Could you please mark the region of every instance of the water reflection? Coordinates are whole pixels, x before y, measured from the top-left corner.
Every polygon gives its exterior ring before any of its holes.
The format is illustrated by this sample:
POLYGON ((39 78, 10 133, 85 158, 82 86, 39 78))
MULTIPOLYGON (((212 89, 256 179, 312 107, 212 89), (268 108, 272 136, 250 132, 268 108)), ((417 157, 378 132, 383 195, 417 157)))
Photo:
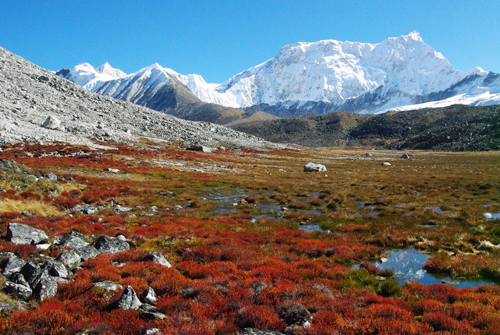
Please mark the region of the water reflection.
POLYGON ((415 249, 409 249, 405 250, 398 250, 390 251, 386 262, 382 264, 378 262, 372 263, 383 270, 388 269, 393 269, 395 274, 395 278, 401 285, 407 280, 412 280, 420 282, 426 285, 437 284, 454 284, 452 285, 459 288, 468 287, 474 287, 480 285, 491 285, 492 283, 485 280, 471 280, 455 279, 448 277, 444 277, 428 274, 422 267, 429 257, 429 254, 422 253, 415 249))
POLYGON ((500 213, 483 213, 484 217, 488 220, 500 220, 500 213))

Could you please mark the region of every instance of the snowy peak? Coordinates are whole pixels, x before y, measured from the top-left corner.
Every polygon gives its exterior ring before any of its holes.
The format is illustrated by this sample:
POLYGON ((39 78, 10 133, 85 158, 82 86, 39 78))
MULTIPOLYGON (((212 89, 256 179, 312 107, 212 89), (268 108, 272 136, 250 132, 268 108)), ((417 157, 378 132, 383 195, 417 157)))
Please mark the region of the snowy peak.
POLYGON ((275 57, 236 75, 221 84, 210 84, 197 74, 183 75, 155 63, 128 76, 106 63, 96 69, 88 63, 79 64, 73 70, 61 70, 58 74, 96 92, 116 96, 108 89, 120 90, 123 97, 143 97, 148 92, 154 92, 174 78, 189 89, 201 101, 230 107, 258 109, 274 113, 278 109, 283 110, 293 108, 292 116, 310 112, 323 113, 335 110, 344 110, 368 113, 405 105, 447 99, 454 94, 467 94, 471 95, 488 92, 495 94, 499 79, 480 68, 474 68, 466 72, 457 71, 442 54, 426 44, 418 32, 414 31, 406 35, 391 37, 377 44, 334 40, 323 40, 315 42, 300 42, 283 46, 275 57), (127 88, 125 83, 136 82, 127 88), (314 104, 323 106, 318 110, 314 104))
POLYGON ((273 105, 285 101, 320 101, 332 103, 340 103, 345 100, 357 97, 382 85, 397 89, 408 94, 425 94, 445 89, 455 82, 460 80, 465 76, 460 72, 455 70, 445 58, 425 43, 416 31, 406 35, 389 39, 377 44, 325 40, 314 42, 301 42, 283 47, 275 57, 230 79, 219 87, 219 92, 236 97, 236 103, 242 107, 263 104, 273 105), (252 90, 248 89, 249 85, 253 86, 252 90))
POLYGON ((118 78, 125 77, 127 74, 120 70, 112 67, 110 65, 108 62, 105 62, 105 63, 97 68, 98 71, 102 74, 108 75, 113 77, 118 78))
POLYGON ((95 90, 104 82, 126 76, 124 72, 118 69, 112 68, 106 61, 106 63, 97 68, 88 63, 82 63, 77 65, 72 69, 65 69, 59 70, 56 74, 60 76, 70 80, 86 88, 91 90, 95 90))

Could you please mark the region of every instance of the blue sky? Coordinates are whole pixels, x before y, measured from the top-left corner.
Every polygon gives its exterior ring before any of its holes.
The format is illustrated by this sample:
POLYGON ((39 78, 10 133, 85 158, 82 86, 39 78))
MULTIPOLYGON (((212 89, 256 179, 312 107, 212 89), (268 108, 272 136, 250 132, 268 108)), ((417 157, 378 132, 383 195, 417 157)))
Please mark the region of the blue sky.
POLYGON ((420 33, 425 42, 444 55, 457 70, 465 71, 477 65, 489 71, 500 72, 500 0, 413 1, 401 0, 346 1, 340 0, 235 0, 231 1, 195 0, 160 1, 56 0, 0 0, 0 45, 38 65, 50 70, 72 67, 84 61, 97 67, 106 61, 129 74, 156 62, 183 74, 194 73, 200 74, 209 82, 222 82, 240 72, 263 62, 276 55, 282 46, 301 41, 311 42, 324 39, 377 43, 389 37, 404 35, 415 30, 420 33))

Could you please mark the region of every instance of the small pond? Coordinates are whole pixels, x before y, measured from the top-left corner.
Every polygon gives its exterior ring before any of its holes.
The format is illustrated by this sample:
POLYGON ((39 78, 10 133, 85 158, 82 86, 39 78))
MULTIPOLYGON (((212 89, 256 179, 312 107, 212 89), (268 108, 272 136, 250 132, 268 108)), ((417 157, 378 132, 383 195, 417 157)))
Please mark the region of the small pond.
POLYGON ((469 287, 474 287, 480 285, 489 285, 494 284, 488 281, 479 279, 473 280, 454 279, 449 277, 439 276, 427 273, 422 267, 429 257, 429 254, 422 253, 415 249, 408 249, 406 250, 397 250, 389 251, 386 257, 389 260, 385 263, 375 262, 371 264, 375 265, 382 270, 389 269, 393 269, 394 271, 396 281, 402 285, 407 280, 413 280, 427 285, 449 283, 454 283, 452 286, 460 288, 469 287))
POLYGON ((488 220, 500 220, 500 213, 483 213, 484 217, 488 220))
POLYGON ((330 233, 330 230, 324 230, 318 225, 306 225, 302 226, 299 226, 298 229, 303 231, 310 232, 316 231, 330 233))

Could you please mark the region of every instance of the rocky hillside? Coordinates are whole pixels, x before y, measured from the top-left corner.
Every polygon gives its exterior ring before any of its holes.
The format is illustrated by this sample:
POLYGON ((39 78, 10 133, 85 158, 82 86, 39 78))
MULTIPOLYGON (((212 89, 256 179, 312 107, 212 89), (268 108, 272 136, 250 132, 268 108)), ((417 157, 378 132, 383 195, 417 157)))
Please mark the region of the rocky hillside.
POLYGON ((213 146, 223 145, 230 146, 256 147, 260 148, 273 145, 258 138, 218 125, 201 122, 190 122, 127 102, 121 101, 92 92, 37 66, 22 58, 0 47, 0 133, 0 143, 8 143, 22 141, 59 141, 77 144, 93 145, 92 140, 116 142, 137 142, 144 138, 187 143, 197 143, 213 146))
POLYGON ((233 128, 242 131, 264 138, 271 141, 292 143, 315 147, 340 146, 363 146, 392 149, 412 149, 456 151, 479 151, 500 150, 500 106, 478 107, 456 105, 443 108, 417 110, 401 112, 392 112, 376 115, 363 115, 346 112, 335 112, 322 115, 313 115, 309 114, 294 118, 270 121, 253 122, 248 124, 232 126, 233 128))

